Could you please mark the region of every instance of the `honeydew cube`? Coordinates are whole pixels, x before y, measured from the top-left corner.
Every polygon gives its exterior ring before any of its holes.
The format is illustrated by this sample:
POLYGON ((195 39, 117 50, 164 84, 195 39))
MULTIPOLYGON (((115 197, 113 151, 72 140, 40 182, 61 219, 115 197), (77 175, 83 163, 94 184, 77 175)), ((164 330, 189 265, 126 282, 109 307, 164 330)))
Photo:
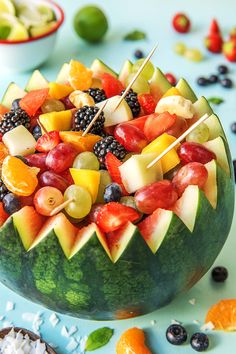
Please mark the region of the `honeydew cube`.
MULTIPOLYGON (((120 123, 132 120, 133 118, 132 112, 129 106, 125 100, 122 101, 117 109, 115 109, 115 108, 119 101, 121 96, 114 96, 106 100, 108 102, 107 103, 103 111, 104 112, 105 120, 105 127, 116 125, 120 123)), ((96 104, 99 108, 103 105, 105 101, 103 101, 96 104)))
POLYGON ((135 155, 131 156, 127 161, 122 164, 119 168, 121 175, 122 181, 124 185, 126 190, 130 193, 134 193, 139 189, 149 184, 163 179, 162 167, 160 162, 158 162, 150 168, 147 168, 150 162, 151 162, 157 157, 158 153, 149 153, 151 154, 135 155))
POLYGON ((2 139, 4 143, 8 149, 10 154, 14 156, 17 155, 25 156, 31 154, 35 153, 36 141, 31 133, 22 125, 21 125, 17 127, 4 134, 2 139))

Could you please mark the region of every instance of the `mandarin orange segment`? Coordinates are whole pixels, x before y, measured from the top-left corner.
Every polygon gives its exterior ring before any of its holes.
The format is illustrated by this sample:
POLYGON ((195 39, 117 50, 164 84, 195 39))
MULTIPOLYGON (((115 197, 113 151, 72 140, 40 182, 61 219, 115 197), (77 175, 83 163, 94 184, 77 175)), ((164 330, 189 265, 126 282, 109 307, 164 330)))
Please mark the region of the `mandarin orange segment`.
POLYGON ((116 346, 116 354, 152 354, 145 344, 145 336, 144 331, 138 328, 134 327, 134 328, 129 329, 123 333, 118 342, 116 346))
POLYGON ((5 157, 9 155, 8 149, 6 147, 4 143, 0 142, 0 166, 1 166, 5 158, 5 157))
POLYGON ((224 299, 213 305, 208 311, 205 321, 206 323, 211 322, 213 323, 214 327, 215 330, 236 331, 236 299, 224 299))
POLYGON ((93 148, 97 141, 101 140, 101 137, 97 135, 91 134, 86 134, 86 136, 82 137, 83 132, 63 131, 62 131, 58 134, 60 134, 60 138, 63 142, 72 144, 78 152, 91 151, 93 151, 93 148))
POLYGON ((2 179, 7 188, 13 193, 20 196, 28 196, 32 194, 35 190, 38 184, 37 173, 41 170, 35 167, 30 167, 26 165, 26 164, 16 157, 12 156, 8 156, 3 160, 2 171, 2 179))
POLYGON ((71 60, 69 66, 70 64, 69 75, 69 82, 73 89, 78 90, 86 90, 90 88, 92 84, 92 71, 84 66, 83 64, 78 61, 72 60, 71 60))
POLYGON ((0 105, 0 119, 1 121, 1 116, 8 112, 10 110, 1 104, 0 105))

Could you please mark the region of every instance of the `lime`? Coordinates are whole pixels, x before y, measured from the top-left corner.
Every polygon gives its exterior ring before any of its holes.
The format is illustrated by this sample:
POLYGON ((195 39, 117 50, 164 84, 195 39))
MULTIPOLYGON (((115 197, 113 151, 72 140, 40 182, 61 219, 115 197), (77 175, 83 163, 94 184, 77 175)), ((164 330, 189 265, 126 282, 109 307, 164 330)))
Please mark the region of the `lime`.
POLYGON ((48 22, 50 22, 56 20, 56 17, 54 11, 48 6, 42 5, 38 5, 37 8, 38 12, 41 14, 43 21, 48 22))
POLYGON ((14 25, 11 30, 10 34, 7 39, 10 40, 18 41, 19 40, 24 40, 29 38, 29 35, 27 30, 25 26, 19 22, 15 24, 14 25))
POLYGON ((107 19, 105 15, 101 9, 95 6, 85 6, 78 11, 75 15, 74 20, 74 28, 76 32, 80 37, 89 42, 96 42, 101 41, 108 29, 108 23, 107 19))
POLYGON ((1 14, 6 13, 10 14, 15 15, 15 8, 13 4, 10 0, 0 0, 0 12, 1 14))
POLYGON ((53 22, 50 22, 40 26, 33 26, 29 28, 29 32, 32 38, 33 37, 40 36, 51 31, 54 26, 55 28, 55 26, 57 22, 55 21, 51 21, 53 22))

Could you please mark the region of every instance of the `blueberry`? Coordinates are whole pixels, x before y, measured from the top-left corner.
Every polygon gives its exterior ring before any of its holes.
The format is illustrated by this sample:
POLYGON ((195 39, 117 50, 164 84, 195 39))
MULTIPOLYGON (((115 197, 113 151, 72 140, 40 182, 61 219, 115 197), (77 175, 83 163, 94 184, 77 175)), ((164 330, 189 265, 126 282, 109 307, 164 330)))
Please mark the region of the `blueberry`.
POLYGON ((104 199, 105 203, 113 202, 117 202, 121 199, 122 195, 122 190, 119 184, 115 183, 110 183, 112 184, 107 185, 105 189, 104 195, 104 199))
POLYGON ((208 79, 204 77, 199 77, 197 80, 197 84, 200 86, 207 86, 209 83, 208 79))
POLYGON ((194 333, 191 338, 190 343, 193 349, 199 352, 205 351, 209 346, 209 340, 206 334, 202 333, 194 333))
POLYGON ((220 81, 220 82, 223 87, 228 88, 232 88, 233 84, 232 80, 228 78, 225 78, 220 81))
POLYGON ((218 266, 214 268, 213 267, 212 274, 211 272, 212 276, 212 277, 215 282, 223 282, 227 279, 228 275, 228 272, 226 268, 222 266, 218 266))
POLYGON ((32 133, 36 141, 42 136, 42 132, 40 127, 41 126, 37 125, 33 128, 32 133))
POLYGON ((178 324, 173 324, 168 327, 166 333, 166 337, 169 343, 173 344, 174 345, 180 345, 187 341, 187 334, 186 329, 182 326, 178 324))
POLYGON ((21 204, 19 198, 15 195, 12 193, 7 193, 2 200, 3 204, 3 207, 6 212, 7 213, 11 215, 12 214, 19 210, 21 208, 21 204))
POLYGON ((209 76, 208 80, 210 84, 213 84, 218 82, 218 76, 214 74, 213 74, 209 76))
POLYGON ((11 106, 12 110, 15 110, 21 108, 19 104, 19 103, 21 99, 19 98, 17 99, 15 99, 12 103, 12 108, 11 106))
POLYGON ((231 125, 231 131, 236 134, 236 122, 233 122, 231 125))
POLYGON ((27 159, 20 155, 15 155, 14 157, 18 158, 19 159, 27 165, 29 165, 27 159))
POLYGON ((140 59, 142 59, 144 56, 144 54, 142 50, 138 49, 134 52, 134 54, 135 58, 140 59))
POLYGON ((217 67, 219 73, 223 75, 227 74, 229 71, 228 67, 225 65, 219 65, 218 68, 217 67))

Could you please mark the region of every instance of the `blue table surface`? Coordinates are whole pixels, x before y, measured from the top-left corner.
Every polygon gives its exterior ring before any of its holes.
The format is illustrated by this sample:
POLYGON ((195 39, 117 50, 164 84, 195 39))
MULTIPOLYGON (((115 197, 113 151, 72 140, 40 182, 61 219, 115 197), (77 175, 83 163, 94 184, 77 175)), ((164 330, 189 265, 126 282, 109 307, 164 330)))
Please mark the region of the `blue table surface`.
MULTIPOLYGON (((219 96, 225 99, 224 103, 214 109, 221 119, 230 143, 232 155, 236 159, 236 136, 230 132, 230 123, 236 120, 235 109, 236 89, 224 89, 217 85, 206 88, 196 86, 196 78, 201 75, 208 75, 216 71, 217 64, 226 63, 221 55, 211 55, 204 50, 203 43, 203 38, 207 32, 210 21, 213 17, 218 18, 225 36, 235 24, 236 2, 232 0, 225 2, 221 1, 205 0, 203 4, 195 0, 170 0, 162 1, 156 0, 136 1, 132 0, 126 1, 122 0, 116 1, 107 0, 93 1, 101 6, 108 16, 110 23, 109 31, 104 42, 98 45, 88 45, 82 42, 75 34, 72 27, 72 19, 76 9, 89 1, 57 0, 65 10, 66 20, 59 34, 56 47, 50 59, 40 70, 49 80, 53 80, 62 64, 72 58, 77 58, 89 66, 94 58, 99 57, 118 71, 126 57, 133 60, 133 53, 138 47, 147 53, 158 42, 158 49, 153 58, 155 65, 161 67, 164 72, 172 72, 178 77, 185 77, 190 83, 198 95, 213 96, 219 96), (174 54, 172 47, 178 41, 183 41, 190 47, 196 47, 202 49, 205 54, 205 59, 200 63, 191 62, 174 54), (172 16, 179 11, 185 11, 191 18, 193 26, 191 33, 183 36, 174 33, 170 24, 172 16), (135 28, 144 30, 148 35, 147 41, 129 42, 122 41, 122 35, 135 28)), ((100 327, 109 326, 115 329, 113 337, 108 345, 95 352, 99 354, 110 354, 115 353, 115 345, 118 338, 125 329, 134 326, 139 326, 147 331, 149 344, 155 354, 189 353, 193 352, 188 344, 181 347, 170 346, 165 339, 165 330, 173 319, 183 322, 190 334, 200 329, 210 305, 223 298, 236 298, 236 263, 235 259, 236 239, 235 217, 233 227, 226 243, 215 264, 227 266, 230 275, 225 284, 212 284, 209 272, 200 282, 186 294, 181 296, 168 306, 151 314, 134 319, 112 322, 99 322, 82 320, 58 314, 60 322, 54 329, 49 320, 52 312, 32 303, 17 295, 1 285, 0 290, 0 327, 7 325, 9 321, 15 325, 31 328, 33 324, 22 318, 22 314, 40 312, 43 320, 40 331, 46 341, 57 345, 57 353, 67 353, 66 347, 71 339, 61 336, 62 326, 70 327, 75 326, 79 329, 73 336, 76 340, 87 335, 91 331, 100 327), (5 311, 7 301, 15 303, 15 309, 11 311, 5 311), (190 304, 189 299, 196 299, 195 305, 190 304)), ((235 354, 236 337, 235 333, 210 332, 209 336, 211 343, 209 351, 215 354, 235 354)), ((17 74, 12 75, 0 67, 0 95, 2 95, 9 82, 14 81, 23 87, 31 73, 17 74)), ((236 87, 236 64, 228 64, 230 68, 230 76, 234 81, 236 87)), ((81 353, 79 346, 73 353, 81 353)))

